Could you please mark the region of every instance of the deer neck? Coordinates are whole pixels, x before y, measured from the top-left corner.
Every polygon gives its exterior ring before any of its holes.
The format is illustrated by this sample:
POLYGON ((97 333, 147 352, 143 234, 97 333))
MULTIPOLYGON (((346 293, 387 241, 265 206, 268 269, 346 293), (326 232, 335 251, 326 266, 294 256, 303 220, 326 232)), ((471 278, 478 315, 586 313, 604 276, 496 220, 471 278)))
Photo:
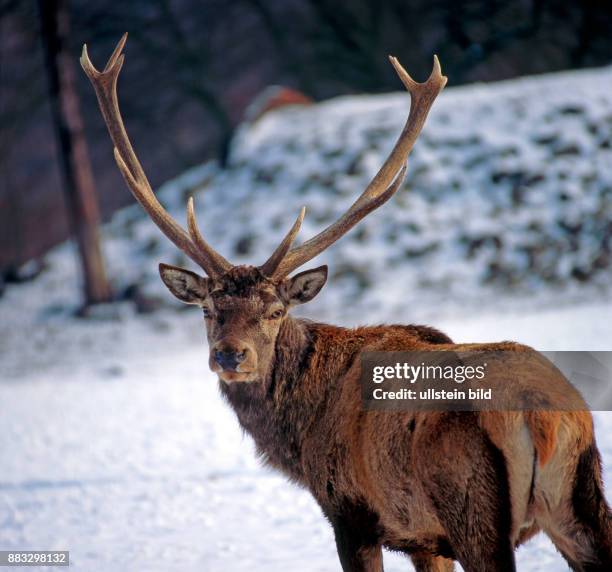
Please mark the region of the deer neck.
POLYGON ((299 479, 302 475, 300 453, 302 440, 311 420, 315 417, 315 411, 320 404, 311 398, 318 393, 306 390, 317 382, 311 372, 311 356, 315 346, 316 325, 305 321, 288 317, 282 325, 277 338, 274 360, 269 373, 265 379, 248 383, 221 384, 221 391, 235 411, 241 425, 253 438, 259 453, 265 461, 289 474, 293 478, 299 479))

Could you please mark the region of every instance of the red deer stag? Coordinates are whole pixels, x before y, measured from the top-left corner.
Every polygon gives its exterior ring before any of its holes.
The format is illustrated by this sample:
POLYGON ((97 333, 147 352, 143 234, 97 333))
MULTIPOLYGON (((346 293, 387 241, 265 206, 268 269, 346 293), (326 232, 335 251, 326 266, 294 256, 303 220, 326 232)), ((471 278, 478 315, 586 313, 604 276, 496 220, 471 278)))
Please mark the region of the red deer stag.
MULTIPOLYGON (((119 111, 116 84, 123 62, 124 35, 102 72, 93 67, 84 46, 81 64, 92 83, 113 143, 115 158, 128 187, 162 232, 204 270, 207 276, 160 263, 161 278, 177 299, 202 308, 210 351, 209 366, 219 376, 221 392, 233 408, 242 427, 251 434, 264 461, 310 490, 332 526, 343 571, 382 571, 382 547, 409 554, 418 572, 452 571, 456 559, 467 572, 515 571, 514 548, 541 530, 547 533, 574 571, 612 571, 612 527, 602 483, 600 458, 595 442, 590 412, 401 412, 365 411, 361 403, 360 357, 363 352, 465 348, 431 327, 406 325, 347 328, 293 318, 289 309, 314 299, 327 280, 327 266, 288 275, 334 243, 364 217, 390 199, 403 181, 407 159, 434 101, 446 82, 437 59, 427 82, 416 83, 393 57, 391 62, 411 97, 410 114, 398 140, 379 172, 351 207, 334 223, 300 246, 291 247, 304 216, 304 210, 269 259, 262 266, 234 266, 208 244, 197 227, 192 199, 187 206, 188 233, 164 209, 155 196, 129 140, 119 111)), ((534 352, 522 345, 508 343, 472 345, 468 347, 534 352)), ((541 387, 553 387, 557 381, 549 378, 541 387)))

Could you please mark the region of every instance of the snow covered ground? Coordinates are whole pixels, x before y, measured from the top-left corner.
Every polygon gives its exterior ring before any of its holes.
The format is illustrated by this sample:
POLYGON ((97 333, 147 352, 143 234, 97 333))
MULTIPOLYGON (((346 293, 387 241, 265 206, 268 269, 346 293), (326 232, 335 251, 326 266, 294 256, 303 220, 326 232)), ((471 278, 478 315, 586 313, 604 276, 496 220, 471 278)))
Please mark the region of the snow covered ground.
MULTIPOLYGON (((242 436, 231 411, 218 395, 216 379, 208 372, 199 312, 195 311, 165 317, 165 327, 160 329, 157 318, 135 318, 119 324, 115 333, 100 333, 106 338, 125 333, 109 350, 92 360, 86 352, 77 351, 78 361, 66 368, 62 359, 0 383, 0 548, 69 549, 75 571, 153 571, 327 571, 338 570, 332 532, 308 494, 257 464, 250 439, 242 436), (142 330, 134 324, 134 320, 148 322, 142 330)), ((442 320, 437 323, 458 340, 517 339, 548 349, 606 349, 598 333, 610 331, 612 304, 595 304, 524 315, 489 315, 442 320)), ((518 551, 520 571, 558 572, 567 568, 543 535, 518 551)), ((597 429, 608 482, 612 482, 612 413, 596 413, 597 429)), ((402 556, 387 554, 386 570, 397 572, 411 569, 402 556)), ((82 326, 93 339, 99 334, 96 324, 82 326)))
MULTIPOLYGON (((338 571, 332 532, 309 495, 257 463, 250 438, 242 436, 230 409, 219 398, 216 381, 207 368, 207 350, 199 311, 179 310, 156 277, 156 262, 181 263, 181 258, 136 207, 122 210, 104 230, 107 259, 118 291, 138 284, 148 296, 160 296, 161 306, 153 313, 138 313, 130 300, 93 313, 88 319, 74 318, 78 297, 71 245, 63 245, 47 256, 47 270, 31 283, 10 286, 0 300, 0 549, 70 549, 73 569, 86 572, 157 571, 338 571)), ((612 68, 450 90, 443 94, 411 161, 409 187, 323 257, 333 267, 330 281, 317 300, 303 308, 305 314, 348 324, 392 321, 432 324, 459 341, 518 340, 543 350, 612 350, 612 307, 609 266, 612 183, 609 142, 612 125, 612 68)), ((204 234, 233 261, 263 261, 303 203, 311 209, 301 236, 310 236, 346 205, 380 163, 405 115, 407 100, 402 94, 371 98, 343 98, 307 109, 289 110, 267 117, 241 134, 234 150, 234 166, 227 174, 205 165, 170 183, 160 194, 174 214, 182 220, 186 193, 196 189, 204 234)), ((540 536, 518 551, 519 571, 557 572, 567 568, 545 537, 540 536)), ((608 482, 612 484, 612 413, 594 414, 608 482)), ((386 571, 411 570, 402 556, 386 554, 386 571)))

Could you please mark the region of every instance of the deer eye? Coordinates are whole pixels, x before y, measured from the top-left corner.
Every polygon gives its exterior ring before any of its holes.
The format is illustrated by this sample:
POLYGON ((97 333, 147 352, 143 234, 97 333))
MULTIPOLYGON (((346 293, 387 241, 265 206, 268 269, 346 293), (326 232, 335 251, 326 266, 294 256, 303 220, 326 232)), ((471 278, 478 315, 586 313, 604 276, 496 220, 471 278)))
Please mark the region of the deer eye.
POLYGON ((276 319, 280 319, 284 314, 284 310, 280 309, 277 309, 277 310, 271 313, 268 317, 268 319, 274 320, 276 319))
POLYGON ((205 307, 202 307, 204 317, 208 319, 212 318, 212 314, 209 308, 204 306, 205 307))

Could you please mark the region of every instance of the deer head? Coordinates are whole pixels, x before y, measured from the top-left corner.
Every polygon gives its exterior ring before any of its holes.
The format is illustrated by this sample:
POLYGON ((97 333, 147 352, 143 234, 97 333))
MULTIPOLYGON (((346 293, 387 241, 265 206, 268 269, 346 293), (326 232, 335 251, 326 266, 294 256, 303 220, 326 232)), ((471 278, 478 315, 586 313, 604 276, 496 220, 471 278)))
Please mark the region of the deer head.
POLYGON ((276 339, 283 323, 292 307, 312 300, 326 283, 327 267, 323 266, 288 277, 292 272, 318 255, 346 233, 368 214, 389 200, 401 185, 406 171, 405 164, 435 99, 446 83, 436 56, 431 75, 425 83, 415 82, 394 57, 389 59, 411 96, 410 114, 394 147, 378 173, 358 198, 341 217, 314 237, 296 247, 292 246, 305 214, 303 207, 292 227, 268 260, 260 266, 233 265, 207 243, 198 229, 192 197, 187 203, 188 233, 175 221, 157 200, 129 140, 119 109, 116 87, 124 59, 122 52, 127 38, 126 33, 119 42, 103 70, 99 72, 90 62, 85 44, 81 58, 81 65, 94 87, 103 117, 114 145, 114 155, 119 168, 130 190, 151 218, 169 239, 203 269, 207 276, 203 277, 188 270, 163 264, 159 267, 161 278, 171 292, 181 301, 199 306, 203 309, 210 350, 209 366, 227 383, 238 381, 254 381, 265 377, 273 360, 276 339))

